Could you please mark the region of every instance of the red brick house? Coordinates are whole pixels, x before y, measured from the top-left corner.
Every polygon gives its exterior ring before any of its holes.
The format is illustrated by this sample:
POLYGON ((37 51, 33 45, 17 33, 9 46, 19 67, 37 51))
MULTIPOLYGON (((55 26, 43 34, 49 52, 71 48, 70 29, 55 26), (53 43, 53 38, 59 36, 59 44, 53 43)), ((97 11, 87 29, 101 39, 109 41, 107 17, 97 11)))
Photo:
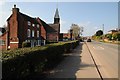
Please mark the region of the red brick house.
MULTIPOLYGON (((45 36, 46 34, 46 40, 51 41, 59 42, 57 41, 59 41, 60 29, 60 19, 58 9, 57 7, 54 18, 54 23, 52 24, 48 24, 39 18, 36 19, 43 25, 41 28, 41 29, 45 29, 46 30, 41 30, 41 33, 44 33, 40 35, 43 37, 43 34, 45 36)), ((44 36, 44 38, 45 38, 45 37, 44 36)))
POLYGON ((39 22, 35 19, 37 18, 33 18, 24 14, 19 11, 19 9, 18 7, 17 9, 15 4, 13 9, 12 7, 12 12, 11 16, 7 19, 7 23, 8 31, 3 35, 1 37, 7 36, 7 39, 4 41, 6 41, 5 45, 6 43, 6 48, 14 49, 15 48, 20 48, 22 47, 22 43, 25 42, 29 42, 31 43, 31 47, 33 47, 37 45, 41 45, 41 34, 40 36, 41 27, 40 29, 41 24, 39 24, 39 22))
POLYGON ((7 48, 6 44, 7 46, 6 42, 7 44, 7 40, 6 37, 7 39, 7 34, 6 33, 8 32, 4 32, 0 37, 0 49, 6 49, 7 48))
POLYGON ((2 35, 0 37, 1 42, 4 42, 5 46, 1 45, 4 49, 7 48, 5 49, 11 48, 9 49, 20 48, 22 47, 22 43, 25 42, 29 42, 31 43, 31 47, 33 47, 37 45, 45 44, 45 40, 52 41, 59 41, 60 27, 60 20, 58 12, 58 9, 56 9, 56 11, 54 19, 54 24, 48 24, 44 22, 44 21, 39 18, 33 18, 20 12, 18 7, 17 9, 15 4, 13 9, 12 7, 12 12, 11 16, 7 19, 7 23, 8 31, 6 32, 2 35))
POLYGON ((72 33, 72 37, 70 33, 60 33, 60 41, 69 40, 71 40, 71 37, 73 40, 73 35, 72 33))

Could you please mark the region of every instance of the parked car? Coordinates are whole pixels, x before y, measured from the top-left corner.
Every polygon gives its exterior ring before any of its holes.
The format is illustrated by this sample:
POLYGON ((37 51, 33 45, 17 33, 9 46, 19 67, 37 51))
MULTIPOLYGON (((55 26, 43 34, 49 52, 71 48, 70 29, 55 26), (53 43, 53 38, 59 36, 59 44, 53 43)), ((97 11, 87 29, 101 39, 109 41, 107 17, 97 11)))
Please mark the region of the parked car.
POLYGON ((84 40, 83 39, 79 39, 80 42, 84 42, 84 40))
POLYGON ((91 42, 91 39, 87 39, 87 42, 91 42))

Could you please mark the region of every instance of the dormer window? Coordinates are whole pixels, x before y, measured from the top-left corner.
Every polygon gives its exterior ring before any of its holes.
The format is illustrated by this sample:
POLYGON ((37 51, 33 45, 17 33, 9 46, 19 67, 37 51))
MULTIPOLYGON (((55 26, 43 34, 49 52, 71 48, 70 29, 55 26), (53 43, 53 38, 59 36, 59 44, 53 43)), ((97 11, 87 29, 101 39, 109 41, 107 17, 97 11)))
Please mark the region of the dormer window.
POLYGON ((41 25, 37 24, 37 28, 39 28, 39 26, 41 25))
POLYGON ((35 24, 32 24, 33 27, 35 27, 35 24))
POLYGON ((29 20, 28 23, 29 27, 31 24, 31 22, 29 20))

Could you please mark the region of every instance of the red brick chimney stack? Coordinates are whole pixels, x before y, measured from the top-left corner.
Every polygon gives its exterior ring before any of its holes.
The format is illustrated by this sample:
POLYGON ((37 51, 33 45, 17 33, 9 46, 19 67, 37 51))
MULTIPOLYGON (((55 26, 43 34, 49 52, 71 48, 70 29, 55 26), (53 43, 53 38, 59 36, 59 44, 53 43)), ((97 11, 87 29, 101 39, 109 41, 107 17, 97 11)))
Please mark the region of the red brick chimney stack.
POLYGON ((19 8, 18 7, 17 9, 15 4, 13 9, 12 7, 12 11, 14 13, 12 14, 17 13, 19 12, 19 8))

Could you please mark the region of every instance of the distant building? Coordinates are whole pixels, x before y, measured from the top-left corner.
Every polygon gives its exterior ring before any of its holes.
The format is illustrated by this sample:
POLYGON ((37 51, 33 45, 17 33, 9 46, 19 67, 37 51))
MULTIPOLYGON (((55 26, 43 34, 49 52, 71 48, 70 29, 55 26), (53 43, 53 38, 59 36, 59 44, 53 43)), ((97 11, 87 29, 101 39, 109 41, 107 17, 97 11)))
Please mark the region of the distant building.
POLYGON ((110 34, 112 34, 118 32, 117 30, 111 30, 107 32, 110 34))
POLYGON ((54 18, 54 23, 52 24, 48 24, 42 20, 38 17, 39 18, 33 18, 27 15, 20 12, 19 8, 18 7, 17 9, 15 4, 13 9, 12 7, 12 12, 11 16, 7 19, 7 23, 8 31, 7 31, 3 34, 0 36, 1 43, 0 46, 2 46, 3 49, 7 48, 6 49, 10 48, 8 49, 20 48, 22 47, 22 43, 25 42, 29 42, 31 43, 31 47, 33 47, 37 45, 45 45, 45 42, 46 40, 51 41, 57 41, 57 42, 59 41, 60 27, 60 20, 58 10, 57 8, 56 11, 54 18))
POLYGON ((69 33, 60 33, 60 41, 68 40, 73 40, 73 34, 72 35, 69 33), (71 39, 71 38, 72 38, 72 39, 71 39))

